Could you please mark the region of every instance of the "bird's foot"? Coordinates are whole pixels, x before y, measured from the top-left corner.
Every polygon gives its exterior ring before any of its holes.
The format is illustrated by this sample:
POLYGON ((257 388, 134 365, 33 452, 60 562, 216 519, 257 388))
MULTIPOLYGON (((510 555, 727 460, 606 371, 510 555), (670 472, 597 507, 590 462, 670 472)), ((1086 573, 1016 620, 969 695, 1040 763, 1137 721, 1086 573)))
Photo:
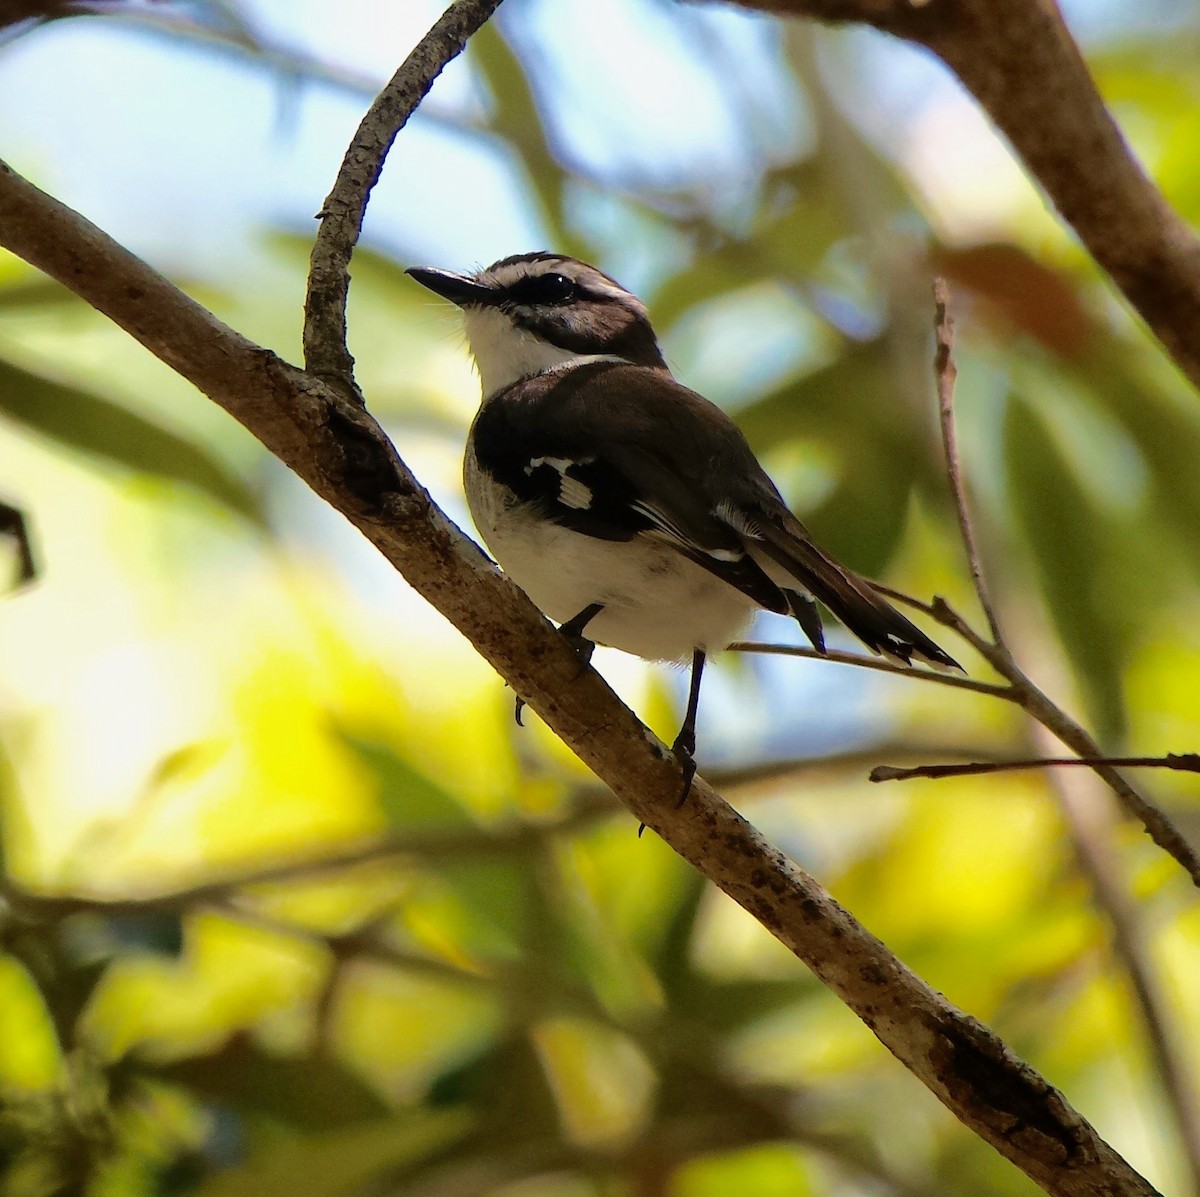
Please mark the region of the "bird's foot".
POLYGON ((677 737, 672 747, 672 751, 683 773, 683 783, 681 792, 676 804, 676 809, 682 808, 688 798, 697 769, 694 754, 696 745, 694 729, 684 728, 677 737))
MULTIPOLYGON (((583 631, 589 621, 602 610, 602 604, 591 604, 572 619, 560 625, 557 630, 574 651, 580 662, 579 668, 572 681, 578 680, 587 669, 596 645, 583 635, 583 631)), ((515 699, 514 717, 518 726, 523 726, 522 713, 526 705, 525 700, 518 695, 515 699)))
POLYGON ((595 648, 595 644, 582 635, 568 632, 565 625, 558 630, 579 658, 579 669, 572 681, 579 679, 588 668, 595 648))
POLYGON ((573 680, 577 680, 588 667, 595 648, 595 643, 584 636, 583 632, 588 623, 603 609, 601 604, 591 604, 572 619, 560 625, 558 629, 559 633, 573 649, 580 660, 579 671, 573 680))

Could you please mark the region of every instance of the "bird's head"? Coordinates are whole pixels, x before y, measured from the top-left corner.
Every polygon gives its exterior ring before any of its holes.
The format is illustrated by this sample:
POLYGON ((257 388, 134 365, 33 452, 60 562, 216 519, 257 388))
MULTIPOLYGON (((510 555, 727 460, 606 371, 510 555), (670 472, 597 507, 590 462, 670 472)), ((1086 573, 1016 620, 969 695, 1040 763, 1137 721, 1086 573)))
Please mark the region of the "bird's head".
POLYGON ((646 308, 639 299, 598 269, 567 256, 541 252, 507 257, 471 275, 430 268, 413 268, 406 272, 423 285, 462 308, 466 334, 480 374, 484 397, 488 397, 517 381, 583 359, 600 357, 619 359, 647 367, 666 369, 646 308))

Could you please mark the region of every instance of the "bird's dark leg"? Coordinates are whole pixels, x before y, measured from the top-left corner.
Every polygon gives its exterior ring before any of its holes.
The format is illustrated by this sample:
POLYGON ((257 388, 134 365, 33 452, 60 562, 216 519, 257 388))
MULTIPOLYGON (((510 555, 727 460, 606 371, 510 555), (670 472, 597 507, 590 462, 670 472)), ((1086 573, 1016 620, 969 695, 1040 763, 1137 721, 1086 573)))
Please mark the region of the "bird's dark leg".
POLYGON ((569 621, 560 625, 558 631, 575 650, 581 659, 580 676, 590 661, 595 646, 593 642, 585 638, 582 633, 589 622, 603 610, 603 604, 594 603, 589 605, 569 621))
MULTIPOLYGON (((585 638, 582 633, 589 622, 603 610, 603 604, 593 603, 586 607, 574 617, 559 626, 558 631, 575 651, 580 658, 581 663, 576 679, 583 673, 590 661, 595 646, 593 642, 585 638)), ((526 702, 517 695, 515 702, 515 718, 518 725, 523 727, 521 715, 526 702)))
POLYGON ((694 649, 687 706, 682 726, 673 744, 673 751, 684 773, 683 789, 677 804, 677 808, 684 804, 688 796, 696 770, 694 755, 696 744, 695 726, 697 715, 701 681, 706 658, 705 651, 694 649))

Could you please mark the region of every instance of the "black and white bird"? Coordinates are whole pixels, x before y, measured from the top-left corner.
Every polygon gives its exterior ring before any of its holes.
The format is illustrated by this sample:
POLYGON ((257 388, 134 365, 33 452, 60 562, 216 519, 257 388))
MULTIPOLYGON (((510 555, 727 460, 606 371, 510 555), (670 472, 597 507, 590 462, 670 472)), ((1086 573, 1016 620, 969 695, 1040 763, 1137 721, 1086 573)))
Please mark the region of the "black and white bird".
POLYGON ((694 768, 695 722, 704 659, 740 637, 758 608, 795 617, 817 650, 825 651, 817 599, 872 651, 908 665, 917 659, 940 669, 959 669, 954 660, 861 578, 822 551, 789 509, 734 422, 712 403, 675 380, 665 363, 644 304, 602 271, 570 257, 540 252, 507 257, 472 275, 424 267, 407 271, 418 282, 462 309, 467 337, 481 379, 483 400, 468 437, 464 467, 466 495, 475 524, 499 564, 584 653, 596 642, 652 660, 692 662, 688 707, 674 750, 685 770, 685 797, 694 768))

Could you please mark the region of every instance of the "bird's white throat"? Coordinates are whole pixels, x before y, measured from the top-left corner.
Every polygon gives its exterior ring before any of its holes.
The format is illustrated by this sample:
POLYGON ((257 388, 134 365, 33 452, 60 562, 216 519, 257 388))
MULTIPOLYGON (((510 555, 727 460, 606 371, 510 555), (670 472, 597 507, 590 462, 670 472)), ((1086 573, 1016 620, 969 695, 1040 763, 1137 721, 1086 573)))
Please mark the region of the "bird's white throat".
POLYGON ((515 325, 504 312, 494 308, 467 307, 463 312, 465 333, 480 376, 483 396, 489 398, 515 382, 555 369, 599 361, 622 361, 621 356, 608 354, 583 354, 557 346, 515 325))

